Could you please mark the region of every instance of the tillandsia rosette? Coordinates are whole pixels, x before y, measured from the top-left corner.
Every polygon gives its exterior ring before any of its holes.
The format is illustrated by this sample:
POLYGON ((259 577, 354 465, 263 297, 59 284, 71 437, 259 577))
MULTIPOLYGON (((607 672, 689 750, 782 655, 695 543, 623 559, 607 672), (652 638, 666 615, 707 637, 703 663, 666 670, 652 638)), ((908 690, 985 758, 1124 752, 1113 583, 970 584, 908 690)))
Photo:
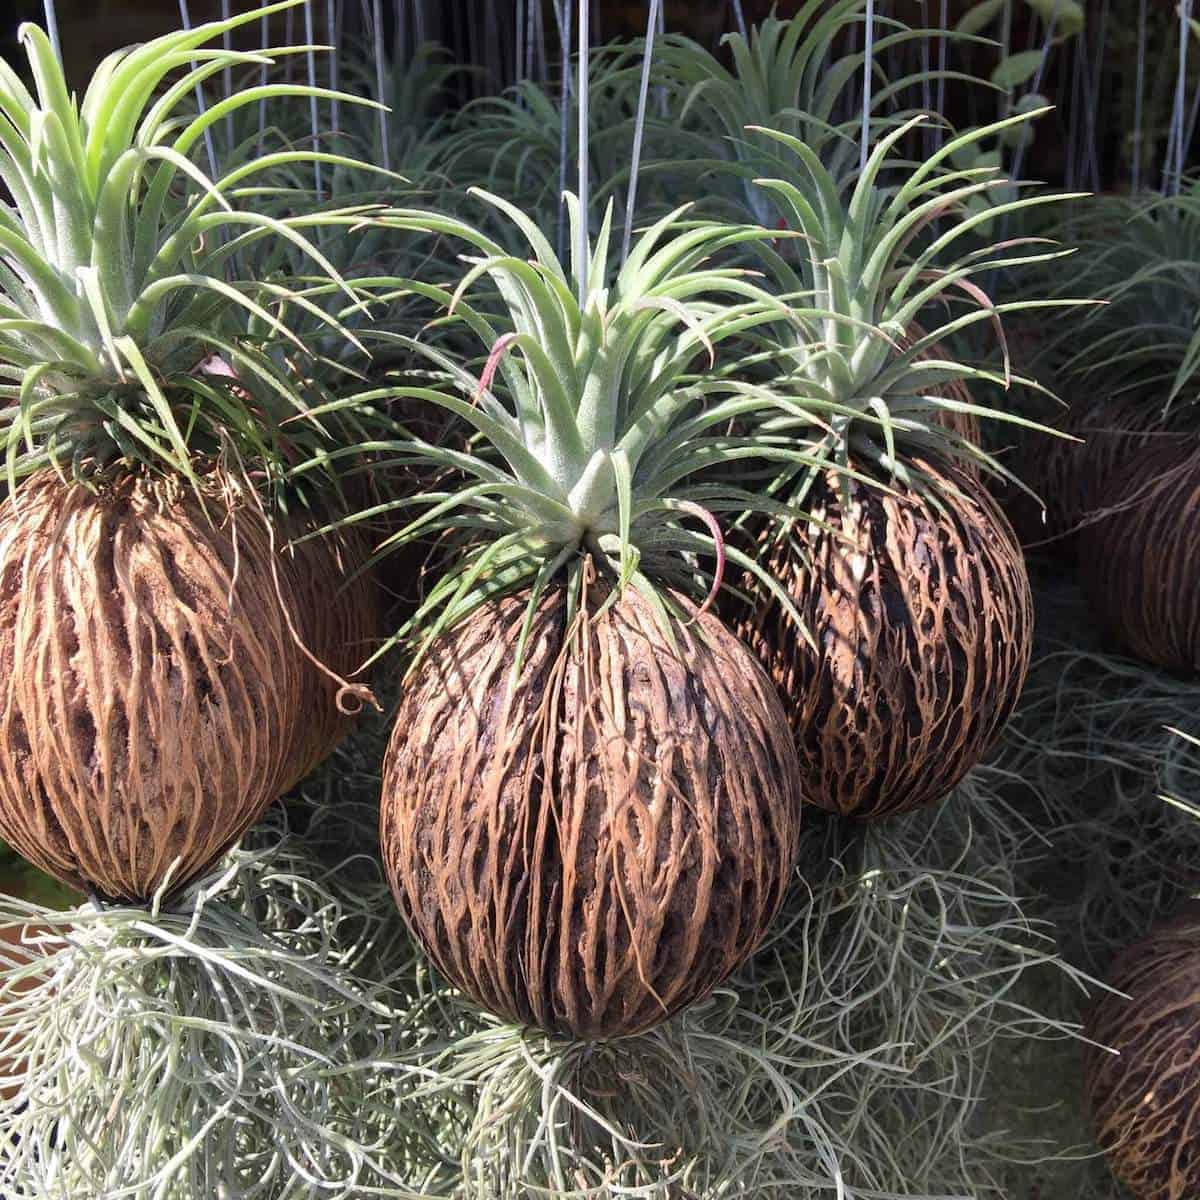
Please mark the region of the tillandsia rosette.
MULTIPOLYGON (((786 224, 786 207, 753 182, 788 157, 775 143, 747 137, 748 126, 763 126, 799 138, 818 155, 837 180, 857 172, 863 120, 861 86, 866 58, 860 34, 867 21, 867 0, 808 0, 787 20, 772 15, 743 34, 730 32, 723 40, 729 63, 680 34, 668 36, 653 50, 667 91, 674 161, 655 163, 655 171, 683 172, 702 197, 704 207, 748 217, 771 228, 786 224)), ((903 124, 921 104, 928 106, 932 87, 945 80, 979 81, 956 70, 928 65, 924 70, 890 80, 877 65, 866 119, 872 131, 903 124)), ((875 64, 916 42, 933 43, 941 39, 972 43, 980 39, 933 28, 913 29, 876 10, 873 52, 875 64)))
MULTIPOLYGON (((414 654, 384 766, 381 836, 384 861, 397 902, 440 971, 488 1009, 516 1021, 592 1040, 640 1031, 710 991, 755 948, 783 899, 796 855, 800 797, 790 733, 771 684, 742 643, 708 610, 724 554, 718 513, 754 502, 728 485, 701 480, 705 468, 759 452, 754 442, 721 432, 730 419, 774 402, 768 391, 704 372, 725 344, 785 312, 743 268, 718 265, 722 254, 770 233, 757 227, 704 224, 679 228, 675 212, 642 233, 621 265, 610 260, 611 209, 594 244, 584 240, 578 202, 568 196, 576 252, 568 272, 534 222, 508 201, 480 195, 525 238, 532 255, 520 258, 462 220, 402 210, 380 219, 462 241, 474 250, 454 291, 412 283, 478 338, 480 373, 426 344, 425 355, 446 376, 442 388, 395 388, 453 413, 475 432, 468 449, 454 450, 403 437, 391 443, 396 457, 452 467, 458 484, 409 501, 424 508, 394 540, 397 545, 435 531, 449 539, 439 580, 397 638, 414 654)), ((747 570, 754 562, 728 551, 747 570)))
POLYGON ((1065 234, 1078 242, 1080 250, 1049 284, 1054 293, 1094 297, 1099 303, 1083 312, 1073 333, 1043 336, 1042 356, 1070 407, 1052 422, 1071 438, 1026 437, 1020 450, 1029 486, 1047 500, 1045 520, 1030 520, 1031 513, 1013 507, 1018 529, 1030 542, 1053 541, 1055 552, 1075 550, 1078 535, 1096 521, 1128 460, 1193 440, 1200 425, 1200 192, 1194 183, 1177 196, 1097 196, 1080 203, 1061 221, 1065 234))
POLYGON ((340 434, 311 416, 294 366, 270 353, 271 339, 305 347, 279 316, 280 306, 319 312, 301 290, 239 273, 261 242, 277 239, 299 248, 354 303, 358 298, 304 232, 319 220, 355 224, 359 212, 273 217, 252 204, 256 174, 319 157, 333 166, 351 161, 307 149, 278 151, 218 173, 202 152, 206 130, 243 106, 294 96, 326 98, 325 90, 279 83, 246 89, 196 110, 193 92, 222 70, 272 58, 208 47, 225 33, 290 6, 290 2, 165 36, 105 58, 77 104, 44 32, 29 24, 21 29, 35 91, 0 65, 0 175, 13 200, 0 208, 0 373, 9 493, 0 511, 0 831, 25 857, 61 880, 110 898, 145 899, 166 884, 183 885, 212 862, 342 732, 337 686, 323 675, 321 629, 353 629, 362 658, 369 653, 372 598, 354 587, 337 593, 340 548, 332 542, 293 561, 281 551, 307 519, 303 491, 286 484, 291 460, 309 460, 340 434), (326 583, 313 614, 314 577, 326 583), (248 335, 247 320, 260 322, 264 336, 248 335))
POLYGON ((1047 352, 1056 358, 1071 408, 1061 423, 1078 440, 1053 447, 1038 445, 1032 457, 1034 484, 1055 498, 1049 531, 1078 547, 1082 582, 1091 605, 1122 650, 1159 667, 1189 675, 1200 671, 1200 613, 1194 584, 1200 560, 1195 517, 1200 494, 1200 194, 1194 184, 1176 196, 1096 201, 1077 227, 1085 246, 1068 281, 1104 302, 1084 315, 1078 339, 1055 338, 1047 352))
MULTIPOLYGON (((772 389, 792 395, 793 416, 769 416, 757 431, 766 440, 794 438, 811 447, 824 466, 788 466, 766 489, 802 509, 790 527, 766 526, 757 543, 768 574, 785 583, 810 636, 798 638, 792 617, 749 575, 737 622, 780 687, 796 735, 807 798, 834 812, 871 819, 939 800, 982 756, 1016 702, 1029 659, 1032 609, 1024 562, 1012 531, 980 481, 979 470, 1003 470, 970 436, 972 425, 993 412, 970 398, 974 384, 1009 384, 1007 352, 1000 370, 959 360, 954 353, 954 335, 984 321, 996 327, 1003 348, 1003 314, 1050 301, 992 303, 978 279, 1055 252, 1035 243, 980 244, 971 236, 985 216, 964 210, 964 201, 997 183, 996 172, 944 167, 960 148, 1026 117, 1018 117, 953 137, 931 155, 914 163, 898 157, 920 118, 882 136, 857 176, 843 187, 810 147, 785 132, 755 131, 791 152, 787 175, 760 181, 784 208, 798 254, 787 259, 762 243, 754 249, 793 308, 768 356, 787 352, 786 374, 772 389)), ((1030 195, 988 209, 993 218, 1045 200, 1030 195)))

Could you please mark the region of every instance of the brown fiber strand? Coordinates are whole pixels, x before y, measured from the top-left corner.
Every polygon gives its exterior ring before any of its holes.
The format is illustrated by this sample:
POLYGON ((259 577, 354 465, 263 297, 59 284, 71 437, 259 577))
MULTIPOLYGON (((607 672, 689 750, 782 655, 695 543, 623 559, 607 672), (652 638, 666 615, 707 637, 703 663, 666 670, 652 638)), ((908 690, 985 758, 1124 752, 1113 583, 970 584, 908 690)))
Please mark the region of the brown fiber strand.
POLYGON ((300 636, 308 650, 326 667, 324 672, 305 658, 303 663, 300 714, 291 764, 285 779, 285 791, 308 775, 335 749, 353 725, 354 715, 339 709, 339 683, 326 672, 350 679, 374 650, 381 631, 381 598, 373 573, 364 569, 368 554, 360 538, 350 529, 298 542, 285 553, 286 572, 282 576, 292 598, 300 636))
POLYGON ((1200 672, 1200 452, 1193 439, 1188 444, 1164 447, 1137 455, 1104 495, 1104 506, 1113 511, 1088 529, 1081 541, 1082 582, 1097 615, 1133 655, 1153 665, 1187 674, 1200 672))
POLYGON ((1192 902, 1183 913, 1119 956, 1110 974, 1109 984, 1130 997, 1104 995, 1090 1015, 1085 1035, 1119 1055, 1088 1045, 1085 1062, 1085 1093, 1099 1143, 1114 1174, 1137 1200, 1196 1200, 1200 1195, 1200 904, 1192 902))
POLYGON ((0 835, 36 865, 70 885, 124 900, 149 898, 178 857, 171 879, 181 885, 203 870, 257 818, 279 792, 300 699, 300 665, 274 594, 267 535, 258 514, 230 503, 232 485, 215 471, 203 479, 206 511, 186 484, 141 475, 125 477, 97 494, 47 472, 29 480, 0 509, 0 835))
POLYGON ((385 760, 381 828, 383 858, 398 904, 440 971, 486 1008, 507 1018, 591 1040, 641 1031, 710 991, 735 969, 761 940, 784 897, 796 856, 800 802, 794 752, 775 690, 745 648, 719 621, 679 599, 695 623, 673 624, 680 654, 672 652, 644 599, 627 587, 620 599, 567 636, 563 591, 541 600, 518 681, 510 687, 525 597, 486 606, 444 639, 406 692, 385 760))
POLYGON ((940 799, 980 760, 1015 706, 1029 664, 1033 620, 1032 599, 1022 554, 1006 521, 975 477, 954 465, 919 462, 942 500, 942 509, 893 480, 897 496, 831 474, 817 484, 804 507, 837 534, 815 525, 795 526, 763 547, 765 569, 789 592, 815 641, 816 650, 803 639, 781 605, 752 580, 744 583, 757 602, 738 627, 777 683, 796 736, 804 797, 827 810, 868 820, 894 815, 940 799), (843 507, 843 485, 850 501, 843 507))

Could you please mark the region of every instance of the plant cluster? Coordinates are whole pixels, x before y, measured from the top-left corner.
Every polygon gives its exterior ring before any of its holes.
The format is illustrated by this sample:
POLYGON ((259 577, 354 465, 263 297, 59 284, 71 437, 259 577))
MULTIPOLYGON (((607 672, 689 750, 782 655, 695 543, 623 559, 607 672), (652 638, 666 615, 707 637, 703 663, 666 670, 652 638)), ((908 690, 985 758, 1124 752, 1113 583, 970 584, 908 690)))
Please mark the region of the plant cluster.
POLYGON ((15 1197, 687 1195, 910 1197, 1000 1193, 1006 1161, 1040 1153, 984 1130, 983 1079, 994 1050, 1076 1032, 1026 1001, 1032 974, 1083 984, 1014 897, 1027 833, 983 759, 1012 713, 1030 661, 1033 604, 1021 546, 987 486, 1013 477, 981 430, 1033 423, 986 397, 1039 386, 1009 353, 1009 320, 1070 302, 1029 296, 1018 280, 1061 257, 1053 244, 1000 231, 1063 198, 1018 184, 976 152, 1036 117, 1031 107, 961 133, 921 109, 935 80, 976 85, 952 67, 888 79, 891 52, 972 37, 882 20, 868 56, 865 0, 814 1, 728 40, 729 66, 685 39, 602 47, 566 66, 557 95, 531 82, 448 117, 435 104, 455 70, 434 51, 347 47, 336 62, 341 90, 294 82, 281 65, 313 47, 213 48, 243 26, 301 3, 285 1, 113 55, 76 102, 45 34, 23 28, 33 86, 0 74, 0 349, 7 491, 0 509, 0 834, 26 858, 90 898, 64 914, 18 899, 0 905, 14 944, 0 979, 0 1056, 10 1064, 0 1190, 15 1197), (581 192, 564 191, 563 163, 575 159, 581 192))

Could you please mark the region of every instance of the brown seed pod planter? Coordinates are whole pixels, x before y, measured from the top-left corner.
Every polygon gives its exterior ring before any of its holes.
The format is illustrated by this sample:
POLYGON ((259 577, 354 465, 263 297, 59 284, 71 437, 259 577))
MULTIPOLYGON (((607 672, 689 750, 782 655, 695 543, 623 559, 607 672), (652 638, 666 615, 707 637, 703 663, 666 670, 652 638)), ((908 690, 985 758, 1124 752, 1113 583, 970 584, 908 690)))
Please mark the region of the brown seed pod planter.
POLYGON ((130 475, 96 493, 46 472, 25 482, 0 508, 0 835, 31 862, 68 885, 114 899, 147 900, 167 877, 180 886, 201 872, 253 822, 278 793, 284 776, 301 698, 301 664, 277 599, 268 535, 258 512, 231 502, 227 482, 215 471, 204 478, 205 506, 181 480, 130 475))
POLYGON ((1074 556, 1079 548, 1078 539, 1102 504, 1103 498, 1131 456, 1164 443, 1175 446, 1187 440, 1186 428, 1197 420, 1195 412, 1180 405, 1164 418, 1161 405, 1109 400, 1073 408, 1053 424, 1071 439, 1023 430, 1013 468, 1047 507, 1044 522, 1041 505, 1011 485, 1003 490, 1002 502, 1024 546, 1052 545, 1056 553, 1074 556))
POLYGON ((539 605, 518 679, 511 678, 526 601, 514 598, 481 609, 437 645, 406 691, 385 760, 381 828, 383 860, 398 904, 440 971, 487 1009, 515 1021, 586 1039, 610 1038, 642 1031, 706 994, 757 947, 785 895, 797 850, 800 799, 790 735, 772 686, 743 645, 714 617, 679 600, 693 622, 673 622, 679 654, 671 649, 645 601, 629 587, 603 612, 595 595, 591 619, 568 636, 563 592, 551 593, 539 605))
POLYGON ((1150 664, 1184 674, 1200 673, 1200 474, 1200 445, 1194 437, 1184 444, 1158 448, 1138 455, 1105 493, 1102 506, 1110 513, 1087 530, 1081 541, 1082 582, 1096 613, 1128 652, 1150 664))
POLYGON ((886 818, 939 800, 980 760, 1015 706, 1030 660, 1033 615, 1031 594, 1022 554, 1008 523, 974 475, 952 465, 927 462, 920 464, 933 479, 943 507, 895 483, 896 495, 848 480, 849 504, 843 505, 840 481, 833 475, 819 481, 803 504, 819 524, 791 529, 785 539, 771 539, 761 551, 768 570, 787 588, 815 641, 816 649, 802 638, 781 606, 750 580, 746 585, 757 603, 739 624, 744 637, 777 683, 796 738, 805 798, 829 811, 862 819, 886 818))
POLYGON ((1104 995, 1091 1013, 1085 1031, 1088 1038, 1119 1054, 1092 1046, 1086 1047, 1085 1096, 1100 1146, 1116 1176, 1136 1200, 1191 1200, 1200 1195, 1200 903, 1193 902, 1180 916, 1163 925, 1119 957, 1110 972, 1109 985, 1129 996, 1104 995))

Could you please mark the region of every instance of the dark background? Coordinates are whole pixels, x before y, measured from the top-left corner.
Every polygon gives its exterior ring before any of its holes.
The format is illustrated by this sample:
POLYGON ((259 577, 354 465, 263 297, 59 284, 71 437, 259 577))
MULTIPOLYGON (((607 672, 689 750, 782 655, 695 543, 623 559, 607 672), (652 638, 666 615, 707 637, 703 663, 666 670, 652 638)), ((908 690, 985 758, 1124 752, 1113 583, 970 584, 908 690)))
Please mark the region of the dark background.
MULTIPOLYGON (((1082 0, 1087 20, 1084 34, 1054 48, 1040 89, 1059 109, 1041 124, 1024 165, 1024 174, 1058 184, 1106 191, 1127 188, 1139 143, 1134 122, 1140 28, 1144 28, 1143 124, 1140 142, 1143 179, 1154 179, 1162 168, 1178 66, 1179 26, 1175 0, 1082 0)), ((512 82, 516 73, 519 16, 529 21, 525 0, 382 0, 389 44, 401 13, 408 46, 420 35, 443 42, 459 60, 486 68, 469 87, 495 91, 512 82)), ((76 87, 83 87, 94 64, 109 51, 179 26, 179 0, 56 0, 68 73, 76 87)), ((733 0, 665 0, 665 26, 717 49, 723 34, 736 28, 733 0)), ((639 36, 645 32, 646 0, 592 0, 594 40, 639 36)), ((550 77, 558 69, 558 34, 552 0, 530 0, 543 51, 530 55, 535 76, 550 77)), ((1042 47, 1047 33, 1027 0, 1012 0, 1010 43, 1013 51, 1042 47)), ((877 0, 877 12, 915 26, 939 24, 943 0, 877 0)), ((20 20, 42 20, 42 0, 9 0, 8 17, 0 17, 0 49, 18 66, 16 30, 20 20)), ((996 116, 994 110, 979 112, 980 95, 971 89, 950 87, 945 100, 946 115, 959 127, 996 116)), ((344 38, 362 33, 373 0, 336 0, 344 38)), ((795 14, 804 0, 742 0, 745 17, 751 23, 776 10, 781 17, 795 14)), ((957 56, 954 66, 987 76, 998 60, 999 51, 978 49, 957 56)), ((304 41, 303 9, 274 19, 273 37, 304 41)), ((1200 39, 1190 40, 1188 105, 1191 112, 1200 86, 1200 39)), ((221 16, 221 0, 188 0, 191 19, 197 22, 221 16)), ((329 0, 313 0, 316 41, 326 41, 329 0)), ((973 6, 973 0, 945 0, 951 26, 973 6)), ((1200 168, 1200 138, 1194 138, 1188 157, 1189 170, 1200 168)), ((257 22, 241 34, 240 43, 249 46, 258 36, 257 22)), ((250 0, 232 0, 235 12, 257 6, 250 0)))

